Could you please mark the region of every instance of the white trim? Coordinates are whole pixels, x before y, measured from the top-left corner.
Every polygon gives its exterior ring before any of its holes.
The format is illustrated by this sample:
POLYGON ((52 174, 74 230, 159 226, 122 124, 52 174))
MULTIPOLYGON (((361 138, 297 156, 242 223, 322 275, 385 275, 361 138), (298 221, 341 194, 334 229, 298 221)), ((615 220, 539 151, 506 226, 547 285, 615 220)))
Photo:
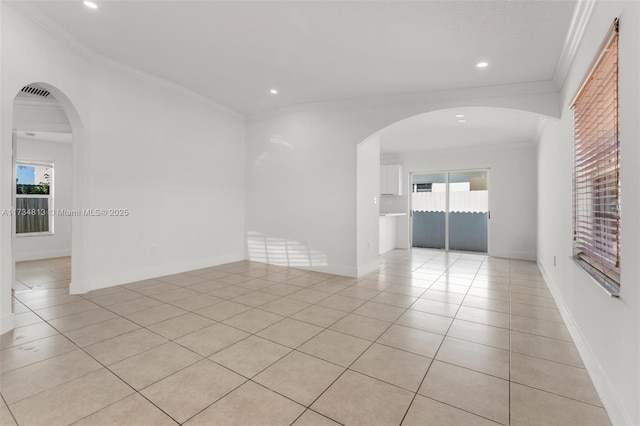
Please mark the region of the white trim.
MULTIPOLYGON (((16 262, 47 259, 63 257, 67 257, 71 256, 71 249, 61 249, 59 250, 54 250, 35 252, 22 253, 18 253, 14 254, 14 261, 16 262)), ((40 237, 44 235, 39 235, 31 234, 30 237, 40 237)))
POLYGON ((618 398, 615 389, 583 334, 567 307, 556 284, 546 272, 539 258, 537 264, 547 285, 550 290, 566 326, 585 365, 587 371, 602 402, 613 425, 630 425, 634 424, 629 414, 625 411, 618 398))
POLYGON ((132 78, 137 79, 175 93, 179 94, 196 101, 203 103, 209 107, 220 112, 241 120, 245 120, 245 116, 238 112, 220 104, 211 99, 201 95, 194 91, 184 86, 156 76, 103 56, 95 55, 94 64, 108 70, 113 71, 132 78))
POLYGON ((62 43, 86 60, 92 62, 94 58, 94 53, 79 40, 58 24, 42 12, 40 8, 31 2, 27 1, 5 1, 2 2, 12 7, 17 11, 40 27, 54 38, 62 43))
MULTIPOLYGON (((577 88, 568 105, 570 109, 574 108, 582 92, 591 79, 591 78, 601 62, 605 54, 614 40, 618 35, 618 25, 619 23, 618 18, 615 18, 597 51, 588 68, 588 73, 583 78, 577 87, 577 88)), ((617 62, 615 68, 617 74, 619 66, 617 62)), ((618 56, 617 51, 615 56, 618 56)))
MULTIPOLYGON (((433 103, 440 101, 472 100, 532 94, 558 93, 558 89, 553 81, 543 81, 447 90, 438 90, 425 92, 396 94, 387 96, 373 96, 332 101, 322 101, 299 104, 251 114, 243 114, 229 108, 184 86, 134 68, 97 54, 87 47, 78 39, 51 19, 36 6, 25 1, 9 1, 5 2, 92 64, 136 78, 204 103, 209 106, 238 118, 251 122, 258 121, 289 113, 313 110, 327 110, 349 108, 362 108, 378 106, 387 106, 394 103, 411 104, 433 103)), ((596 0, 584 0, 578 4, 594 2, 596 0)), ((581 27, 580 38, 585 28, 581 27)))
MULTIPOLYGON (((350 266, 342 265, 329 265, 303 266, 295 265, 288 268, 310 271, 355 278, 359 277, 358 272, 358 268, 350 266)), ((287 266, 280 263, 271 263, 258 260, 250 260, 250 261, 255 263, 259 263, 276 266, 280 267, 287 268, 287 266)), ((248 260, 245 256, 244 260, 248 260)))
POLYGON ((367 264, 360 266, 358 266, 357 271, 357 278, 360 278, 371 273, 377 271, 380 267, 380 263, 378 259, 367 264))
POLYGON ((578 0, 575 7, 571 23, 554 73, 553 82, 558 90, 562 88, 568 75, 571 65, 576 55, 597 0, 578 0))
POLYGON ((1 320, 0 321, 0 334, 3 334, 12 330, 15 328, 15 314, 11 313, 10 314, 2 316, 1 320))
MULTIPOLYGON (((545 81, 532 82, 454 89, 438 90, 406 93, 383 96, 374 96, 328 101, 312 102, 273 109, 265 112, 247 114, 247 122, 251 123, 298 112, 385 107, 403 105, 436 105, 438 110, 460 106, 460 101, 470 102, 470 107, 484 107, 484 105, 476 105, 470 101, 496 98, 513 97, 527 95, 556 94, 560 93, 551 80, 545 81), (443 102, 449 102, 451 106, 443 106, 443 102)), ((557 118, 560 118, 560 109, 558 109, 557 118)))
POLYGON ((509 250, 498 251, 491 250, 491 246, 487 254, 491 257, 503 258, 508 259, 524 260, 531 261, 536 261, 537 257, 537 253, 534 251, 509 250))
POLYGON ((242 120, 246 119, 244 115, 223 105, 203 96, 184 86, 126 65, 112 59, 99 55, 94 52, 78 39, 51 19, 36 6, 25 1, 6 1, 6 3, 18 11, 56 39, 64 44, 86 60, 94 65, 135 78, 203 103, 216 110, 242 120))
POLYGON ((358 272, 357 267, 342 265, 330 265, 316 266, 296 266, 291 268, 310 271, 336 275, 349 277, 356 278, 358 277, 358 272))
POLYGON ((98 276, 82 281, 72 281, 70 284, 70 294, 78 294, 90 291, 134 282, 142 280, 166 276, 224 264, 244 260, 244 253, 237 253, 192 261, 188 261, 135 270, 98 276))

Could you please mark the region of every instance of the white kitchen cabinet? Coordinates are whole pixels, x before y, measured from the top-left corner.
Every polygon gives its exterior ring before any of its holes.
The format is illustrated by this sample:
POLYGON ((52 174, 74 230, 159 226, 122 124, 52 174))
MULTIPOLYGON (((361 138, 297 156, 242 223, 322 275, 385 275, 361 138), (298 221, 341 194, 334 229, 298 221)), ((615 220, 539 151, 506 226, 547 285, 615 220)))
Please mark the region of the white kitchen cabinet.
POLYGON ((390 216, 380 216, 379 225, 379 254, 383 254, 387 252, 396 248, 396 236, 397 232, 396 217, 390 216))
POLYGON ((382 165, 380 172, 380 195, 402 195, 402 165, 382 165))
POLYGON ((404 217, 406 219, 407 213, 380 213, 379 224, 379 254, 385 253, 398 247, 397 242, 397 234, 399 223, 404 217))

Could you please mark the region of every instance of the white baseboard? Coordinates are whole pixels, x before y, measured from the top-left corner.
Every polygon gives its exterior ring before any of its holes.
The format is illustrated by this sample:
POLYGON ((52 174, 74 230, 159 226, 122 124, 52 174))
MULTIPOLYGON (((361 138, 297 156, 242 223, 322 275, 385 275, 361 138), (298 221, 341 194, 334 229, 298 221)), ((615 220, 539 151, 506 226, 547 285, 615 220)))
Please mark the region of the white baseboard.
POLYGON ((245 260, 253 262, 283 267, 287 267, 304 270, 330 274, 351 277, 357 277, 358 271, 356 267, 347 266, 343 265, 328 264, 324 265, 313 265, 309 266, 301 265, 288 265, 281 262, 268 262, 261 260, 251 260, 245 257, 245 260))
POLYGON ((520 260, 537 261, 537 253, 528 251, 516 251, 508 250, 503 252, 499 252, 494 250, 490 250, 488 254, 489 256, 494 257, 500 258, 520 260))
POLYGON ((83 280, 75 280, 70 283, 70 294, 82 294, 89 291, 133 282, 200 269, 238 261, 244 260, 244 253, 238 253, 191 261, 176 263, 150 268, 126 271, 112 274, 93 277, 83 280))
POLYGON ((379 260, 375 260, 365 265, 357 267, 357 276, 358 278, 378 270, 380 268, 380 264, 379 260))
POLYGON ((64 249, 60 250, 54 250, 38 252, 20 253, 16 253, 14 256, 14 260, 18 262, 20 261, 24 261, 39 260, 53 258, 62 257, 66 257, 71 256, 71 249, 64 249))
POLYGON ((588 373, 613 425, 633 425, 631 418, 621 405, 617 396, 615 389, 609 380, 601 365, 581 331, 579 326, 574 319, 567 307, 556 284, 550 277, 538 259, 537 264, 549 289, 550 290, 569 332, 584 363, 588 373))
POLYGON ((15 316, 13 313, 9 313, 11 314, 3 315, 0 322, 0 334, 3 334, 15 328, 15 316))

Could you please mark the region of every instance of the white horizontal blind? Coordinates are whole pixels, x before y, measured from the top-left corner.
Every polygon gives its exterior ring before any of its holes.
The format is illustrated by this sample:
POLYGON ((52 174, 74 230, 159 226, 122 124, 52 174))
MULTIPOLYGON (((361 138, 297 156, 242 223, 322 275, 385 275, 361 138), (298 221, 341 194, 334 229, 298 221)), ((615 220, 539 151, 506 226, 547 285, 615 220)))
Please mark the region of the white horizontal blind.
POLYGON ((586 262, 616 283, 620 283, 620 248, 619 239, 620 217, 619 141, 618 116, 618 33, 615 31, 583 85, 573 104, 574 114, 574 255, 586 262))

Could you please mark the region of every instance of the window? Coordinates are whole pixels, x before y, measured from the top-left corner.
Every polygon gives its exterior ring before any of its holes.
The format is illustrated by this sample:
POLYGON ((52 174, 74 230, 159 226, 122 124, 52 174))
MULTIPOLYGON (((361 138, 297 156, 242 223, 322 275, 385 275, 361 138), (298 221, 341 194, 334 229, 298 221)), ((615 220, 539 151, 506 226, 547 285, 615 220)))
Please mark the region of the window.
POLYGON ((49 212, 53 207, 53 164, 47 163, 36 163, 18 162, 16 168, 16 235, 53 234, 52 216, 49 212))
POLYGON ((600 52, 589 73, 584 80, 572 104, 574 112, 574 257, 577 263, 588 272, 613 295, 618 295, 620 279, 620 187, 619 160, 620 152, 618 122, 618 21, 616 20, 602 46, 600 52))

